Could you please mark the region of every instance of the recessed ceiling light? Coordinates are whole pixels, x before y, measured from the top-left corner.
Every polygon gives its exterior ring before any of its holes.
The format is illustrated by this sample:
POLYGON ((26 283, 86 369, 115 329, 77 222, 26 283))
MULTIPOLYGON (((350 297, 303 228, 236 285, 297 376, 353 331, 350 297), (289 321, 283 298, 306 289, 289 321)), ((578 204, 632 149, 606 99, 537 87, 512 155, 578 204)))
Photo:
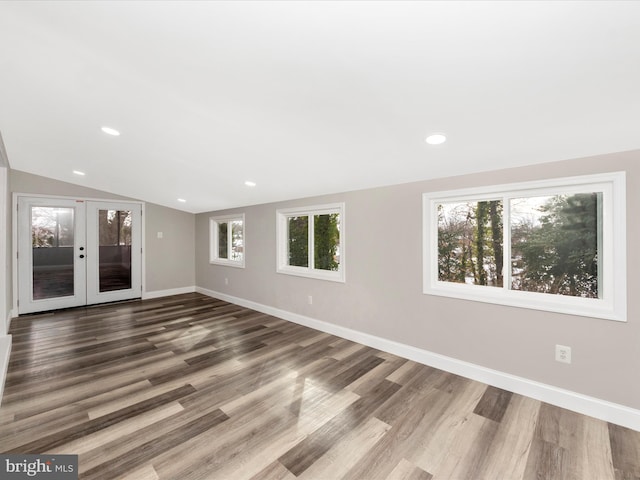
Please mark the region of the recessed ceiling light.
POLYGON ((185 199, 179 198, 176 200, 182 203, 185 203, 186 201, 185 199))
POLYGON ((245 185, 249 187, 255 187, 256 185, 256 183, 252 181, 245 181, 245 185))
POLYGON ((120 132, 110 127, 103 126, 101 129, 104 133, 114 136, 119 136, 120 134, 120 132))
POLYGON ((81 171, 77 170, 73 170, 73 174, 80 176, 85 176, 85 173, 81 171))
POLYGON ((446 140, 446 136, 445 135, 440 133, 435 133, 437 134, 433 134, 429 135, 426 139, 426 142, 431 145, 438 145, 442 144, 447 141, 446 140))

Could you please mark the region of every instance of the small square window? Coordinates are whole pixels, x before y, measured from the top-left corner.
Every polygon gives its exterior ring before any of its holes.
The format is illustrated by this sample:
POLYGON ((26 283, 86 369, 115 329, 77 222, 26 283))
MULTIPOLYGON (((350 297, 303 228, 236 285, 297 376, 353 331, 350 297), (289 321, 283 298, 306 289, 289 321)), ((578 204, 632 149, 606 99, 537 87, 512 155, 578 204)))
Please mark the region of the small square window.
POLYGON ((244 214, 240 215, 236 215, 215 217, 210 217, 210 263, 220 264, 238 267, 244 267, 245 256, 244 243, 244 214))
POLYGON ((320 206, 277 210, 278 259, 277 272, 315 278, 344 282, 344 204, 333 204, 320 206))

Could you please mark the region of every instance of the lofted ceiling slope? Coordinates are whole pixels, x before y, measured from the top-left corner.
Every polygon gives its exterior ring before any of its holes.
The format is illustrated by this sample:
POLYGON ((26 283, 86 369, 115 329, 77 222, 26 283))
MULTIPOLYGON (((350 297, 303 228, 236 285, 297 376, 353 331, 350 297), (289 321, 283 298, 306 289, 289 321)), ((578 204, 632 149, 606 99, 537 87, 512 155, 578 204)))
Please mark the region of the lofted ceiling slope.
POLYGON ((595 1, 511 2, 298 1, 134 2, 0 1, 0 128, 12 168, 193 212, 200 212, 302 197, 640 148, 640 2, 595 1), (428 146, 423 139, 432 132, 445 132, 449 140, 441 146, 428 146), (104 135, 101 126, 116 128, 120 136, 104 135))

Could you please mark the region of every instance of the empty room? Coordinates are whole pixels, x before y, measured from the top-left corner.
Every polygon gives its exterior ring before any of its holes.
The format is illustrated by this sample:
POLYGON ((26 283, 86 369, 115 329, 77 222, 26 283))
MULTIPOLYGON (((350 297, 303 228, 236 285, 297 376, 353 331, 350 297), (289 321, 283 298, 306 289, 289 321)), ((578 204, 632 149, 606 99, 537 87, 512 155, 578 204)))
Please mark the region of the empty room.
POLYGON ((640 65, 640 1, 16 1, 0 3, 0 479, 210 480, 640 480, 640 277, 634 273, 640 262, 640 65))

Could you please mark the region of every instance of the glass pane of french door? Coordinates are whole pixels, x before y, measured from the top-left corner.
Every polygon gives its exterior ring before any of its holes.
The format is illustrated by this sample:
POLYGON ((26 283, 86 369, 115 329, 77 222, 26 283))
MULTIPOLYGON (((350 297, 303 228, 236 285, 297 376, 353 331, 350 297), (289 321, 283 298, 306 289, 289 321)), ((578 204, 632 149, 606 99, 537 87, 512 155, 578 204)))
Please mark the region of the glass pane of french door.
POLYGON ((98 209, 99 271, 99 292, 106 292, 131 288, 132 284, 132 214, 131 210, 98 209))
POLYGON ((34 300, 39 300, 74 295, 74 208, 68 208, 37 206, 31 206, 31 228, 33 269, 32 294, 34 300))

